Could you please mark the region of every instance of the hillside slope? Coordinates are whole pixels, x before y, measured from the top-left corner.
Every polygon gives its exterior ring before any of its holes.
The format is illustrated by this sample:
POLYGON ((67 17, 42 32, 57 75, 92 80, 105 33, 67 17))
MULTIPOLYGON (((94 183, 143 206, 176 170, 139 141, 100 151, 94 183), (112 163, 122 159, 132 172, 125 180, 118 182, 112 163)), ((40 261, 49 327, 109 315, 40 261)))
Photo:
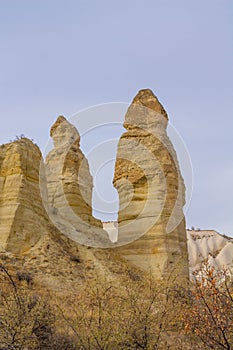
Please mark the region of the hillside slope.
POLYGON ((228 237, 217 232, 213 230, 187 230, 188 245, 190 272, 191 273, 199 268, 201 263, 206 258, 210 264, 215 267, 228 268, 233 275, 233 238, 228 237))

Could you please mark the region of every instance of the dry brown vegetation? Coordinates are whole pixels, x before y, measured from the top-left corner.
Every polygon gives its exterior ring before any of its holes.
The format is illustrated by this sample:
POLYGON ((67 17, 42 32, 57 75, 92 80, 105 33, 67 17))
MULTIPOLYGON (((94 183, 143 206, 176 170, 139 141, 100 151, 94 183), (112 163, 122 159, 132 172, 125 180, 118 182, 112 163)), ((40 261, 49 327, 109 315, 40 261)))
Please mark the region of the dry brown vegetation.
POLYGON ((217 271, 207 265, 203 265, 202 278, 197 278, 191 287, 176 285, 174 279, 156 283, 150 278, 119 284, 110 281, 90 280, 84 281, 82 287, 79 292, 55 301, 50 294, 40 293, 33 285, 32 276, 25 273, 15 272, 14 278, 2 264, 0 276, 0 350, 34 350, 59 349, 70 350, 79 349, 83 350, 138 349, 156 350, 181 349, 233 349, 233 289, 226 271, 217 271))
POLYGON ((196 271, 194 285, 192 291, 192 296, 190 300, 184 316, 187 333, 196 335, 195 336, 199 339, 202 349, 226 349, 228 350, 233 349, 233 287, 230 276, 227 270, 219 270, 215 269, 206 262, 204 262, 200 271, 196 271))
MULTIPOLYGON (((146 284, 139 281, 135 284, 124 286, 116 286, 107 282, 99 284, 98 282, 84 285, 83 289, 79 295, 75 297, 71 304, 76 306, 67 313, 67 310, 61 310, 62 316, 74 334, 78 345, 78 349, 88 350, 95 349, 103 350, 112 349, 172 349, 171 344, 169 344, 170 335, 177 332, 178 327, 182 333, 182 324, 180 316, 176 309, 173 290, 163 285, 156 286, 150 279, 146 284)), ((175 338, 176 346, 174 348, 174 336, 173 339, 173 349, 181 349, 182 342, 180 337, 175 338)))
POLYGON ((35 349, 40 350, 55 349, 62 350, 75 349, 69 339, 58 333, 55 327, 56 319, 56 313, 49 303, 49 298, 42 296, 32 288, 32 281, 27 278, 28 274, 25 274, 23 280, 21 274, 17 274, 14 278, 2 264, 0 267, 0 350, 30 350, 35 349), (22 283, 17 283, 19 279, 22 283))

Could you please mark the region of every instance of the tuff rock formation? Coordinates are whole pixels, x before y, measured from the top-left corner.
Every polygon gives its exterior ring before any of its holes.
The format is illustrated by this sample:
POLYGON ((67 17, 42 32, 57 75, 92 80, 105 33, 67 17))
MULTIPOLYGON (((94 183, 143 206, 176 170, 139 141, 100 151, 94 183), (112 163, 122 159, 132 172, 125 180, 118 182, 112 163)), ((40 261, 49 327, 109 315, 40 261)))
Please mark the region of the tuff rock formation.
MULTIPOLYGON (((107 232, 103 230, 101 222, 92 216, 92 194, 93 184, 87 160, 80 149, 80 137, 77 129, 64 118, 60 116, 51 128, 54 147, 49 153, 46 159, 45 169, 40 150, 29 140, 24 138, 13 143, 1 146, 0 151, 0 250, 20 254, 25 253, 47 255, 47 247, 51 246, 51 232, 67 242, 71 246, 70 238, 77 242, 75 250, 84 252, 84 256, 91 255, 80 244, 96 247, 115 248, 114 251, 106 250, 109 260, 116 252, 146 271, 152 270, 154 277, 160 277, 181 263, 183 268, 178 270, 183 277, 188 275, 188 266, 185 226, 183 215, 184 195, 184 187, 175 152, 167 136, 166 129, 168 118, 164 109, 150 90, 142 90, 135 98, 127 113, 124 125, 128 131, 120 138, 115 171, 114 184, 119 193, 120 200, 119 223, 119 232, 110 241, 107 232)), ((110 233, 116 233, 110 226, 110 233)))
POLYGON ((88 162, 80 148, 80 136, 76 128, 66 120, 63 116, 59 116, 55 123, 51 128, 50 136, 53 138, 54 148, 46 157, 46 171, 48 194, 48 201, 49 213, 53 222, 60 230, 71 238, 81 243, 93 246, 98 246, 109 240, 107 233, 103 230, 101 221, 92 216, 92 195, 93 183, 89 168, 88 162))
POLYGON ((119 142, 113 183, 119 194, 118 235, 118 244, 123 245, 117 250, 120 254, 139 267, 150 270, 154 276, 161 277, 175 269, 183 277, 188 277, 188 264, 185 222, 183 211, 183 207, 185 203, 185 186, 180 171, 175 151, 167 135, 168 116, 164 109, 150 89, 140 90, 126 113, 124 125, 127 131, 122 135, 119 142))
MULTIPOLYGON (((15 142, 0 146, 0 251, 5 251, 22 254, 31 249, 42 238, 48 233, 48 218, 41 199, 39 185, 39 172, 42 156, 38 147, 25 137, 15 142)), ((41 176, 41 180, 44 184, 45 177, 41 176)))
POLYGON ((217 232, 213 230, 196 230, 187 230, 188 246, 189 259, 190 271, 190 279, 194 278, 193 277, 193 273, 199 270, 203 262, 204 261, 208 262, 209 265, 215 268, 226 269, 229 274, 233 275, 233 238, 228 237, 217 232))

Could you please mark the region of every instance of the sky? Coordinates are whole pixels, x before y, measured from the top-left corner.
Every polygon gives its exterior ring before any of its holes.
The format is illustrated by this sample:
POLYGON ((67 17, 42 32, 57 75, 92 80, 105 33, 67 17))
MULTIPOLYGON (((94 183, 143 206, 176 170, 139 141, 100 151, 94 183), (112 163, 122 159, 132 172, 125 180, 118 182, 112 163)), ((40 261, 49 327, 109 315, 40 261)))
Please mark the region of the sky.
MULTIPOLYGON (((22 134, 34 139, 43 152, 49 139, 49 130, 58 115, 69 117, 93 106, 115 102, 125 104, 129 103, 141 88, 151 88, 168 113, 170 122, 186 146, 190 156, 193 173, 193 186, 191 200, 186 213, 187 227, 210 229, 233 236, 233 165, 232 158, 233 140, 232 136, 233 122, 233 2, 229 0, 116 0, 45 0, 0 0, 0 116, 1 120, 0 135, 0 143, 5 143, 22 134)), ((113 128, 103 133, 116 139, 123 132, 122 123, 122 115, 112 115, 109 120, 118 123, 117 132, 113 128)), ((100 190, 105 196, 109 191, 104 191, 105 181, 99 181, 100 190)), ((112 180, 106 169, 108 189, 112 180)), ((88 148, 83 137, 82 148, 87 153, 88 148)), ((180 169, 185 174, 185 163, 180 169)), ((94 118, 98 119, 98 112, 94 118)))

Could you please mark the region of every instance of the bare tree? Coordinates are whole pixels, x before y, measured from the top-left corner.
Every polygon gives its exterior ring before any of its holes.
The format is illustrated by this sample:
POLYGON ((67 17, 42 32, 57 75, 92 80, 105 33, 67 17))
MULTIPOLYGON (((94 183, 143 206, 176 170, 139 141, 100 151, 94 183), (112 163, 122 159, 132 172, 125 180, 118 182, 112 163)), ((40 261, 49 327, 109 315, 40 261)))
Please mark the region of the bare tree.
POLYGON ((190 334, 194 334, 201 344, 202 349, 226 349, 228 350, 233 349, 233 288, 228 271, 223 269, 221 270, 213 268, 205 261, 200 270, 195 273, 194 287, 192 293, 191 303, 187 309, 184 316, 186 325, 186 331, 190 334))
POLYGON ((182 325, 180 314, 177 309, 179 303, 174 303, 176 296, 173 289, 161 281, 157 286, 152 279, 148 278, 148 280, 140 281, 136 281, 135 283, 118 285, 108 282, 89 281, 72 301, 72 310, 61 310, 63 318, 69 326, 76 338, 78 345, 78 349, 86 350, 135 349, 155 349, 159 350, 172 349, 182 349, 182 338, 179 330, 182 330, 182 325))
POLYGON ((23 283, 17 284, 17 279, 13 277, 3 265, 0 265, 0 350, 21 350, 25 349, 32 350, 58 349, 67 350, 75 349, 71 342, 62 335, 58 335, 55 330, 55 314, 48 302, 46 298, 43 298, 30 287, 31 279, 28 279, 29 274, 25 273, 16 274, 21 281, 23 277, 23 283))

